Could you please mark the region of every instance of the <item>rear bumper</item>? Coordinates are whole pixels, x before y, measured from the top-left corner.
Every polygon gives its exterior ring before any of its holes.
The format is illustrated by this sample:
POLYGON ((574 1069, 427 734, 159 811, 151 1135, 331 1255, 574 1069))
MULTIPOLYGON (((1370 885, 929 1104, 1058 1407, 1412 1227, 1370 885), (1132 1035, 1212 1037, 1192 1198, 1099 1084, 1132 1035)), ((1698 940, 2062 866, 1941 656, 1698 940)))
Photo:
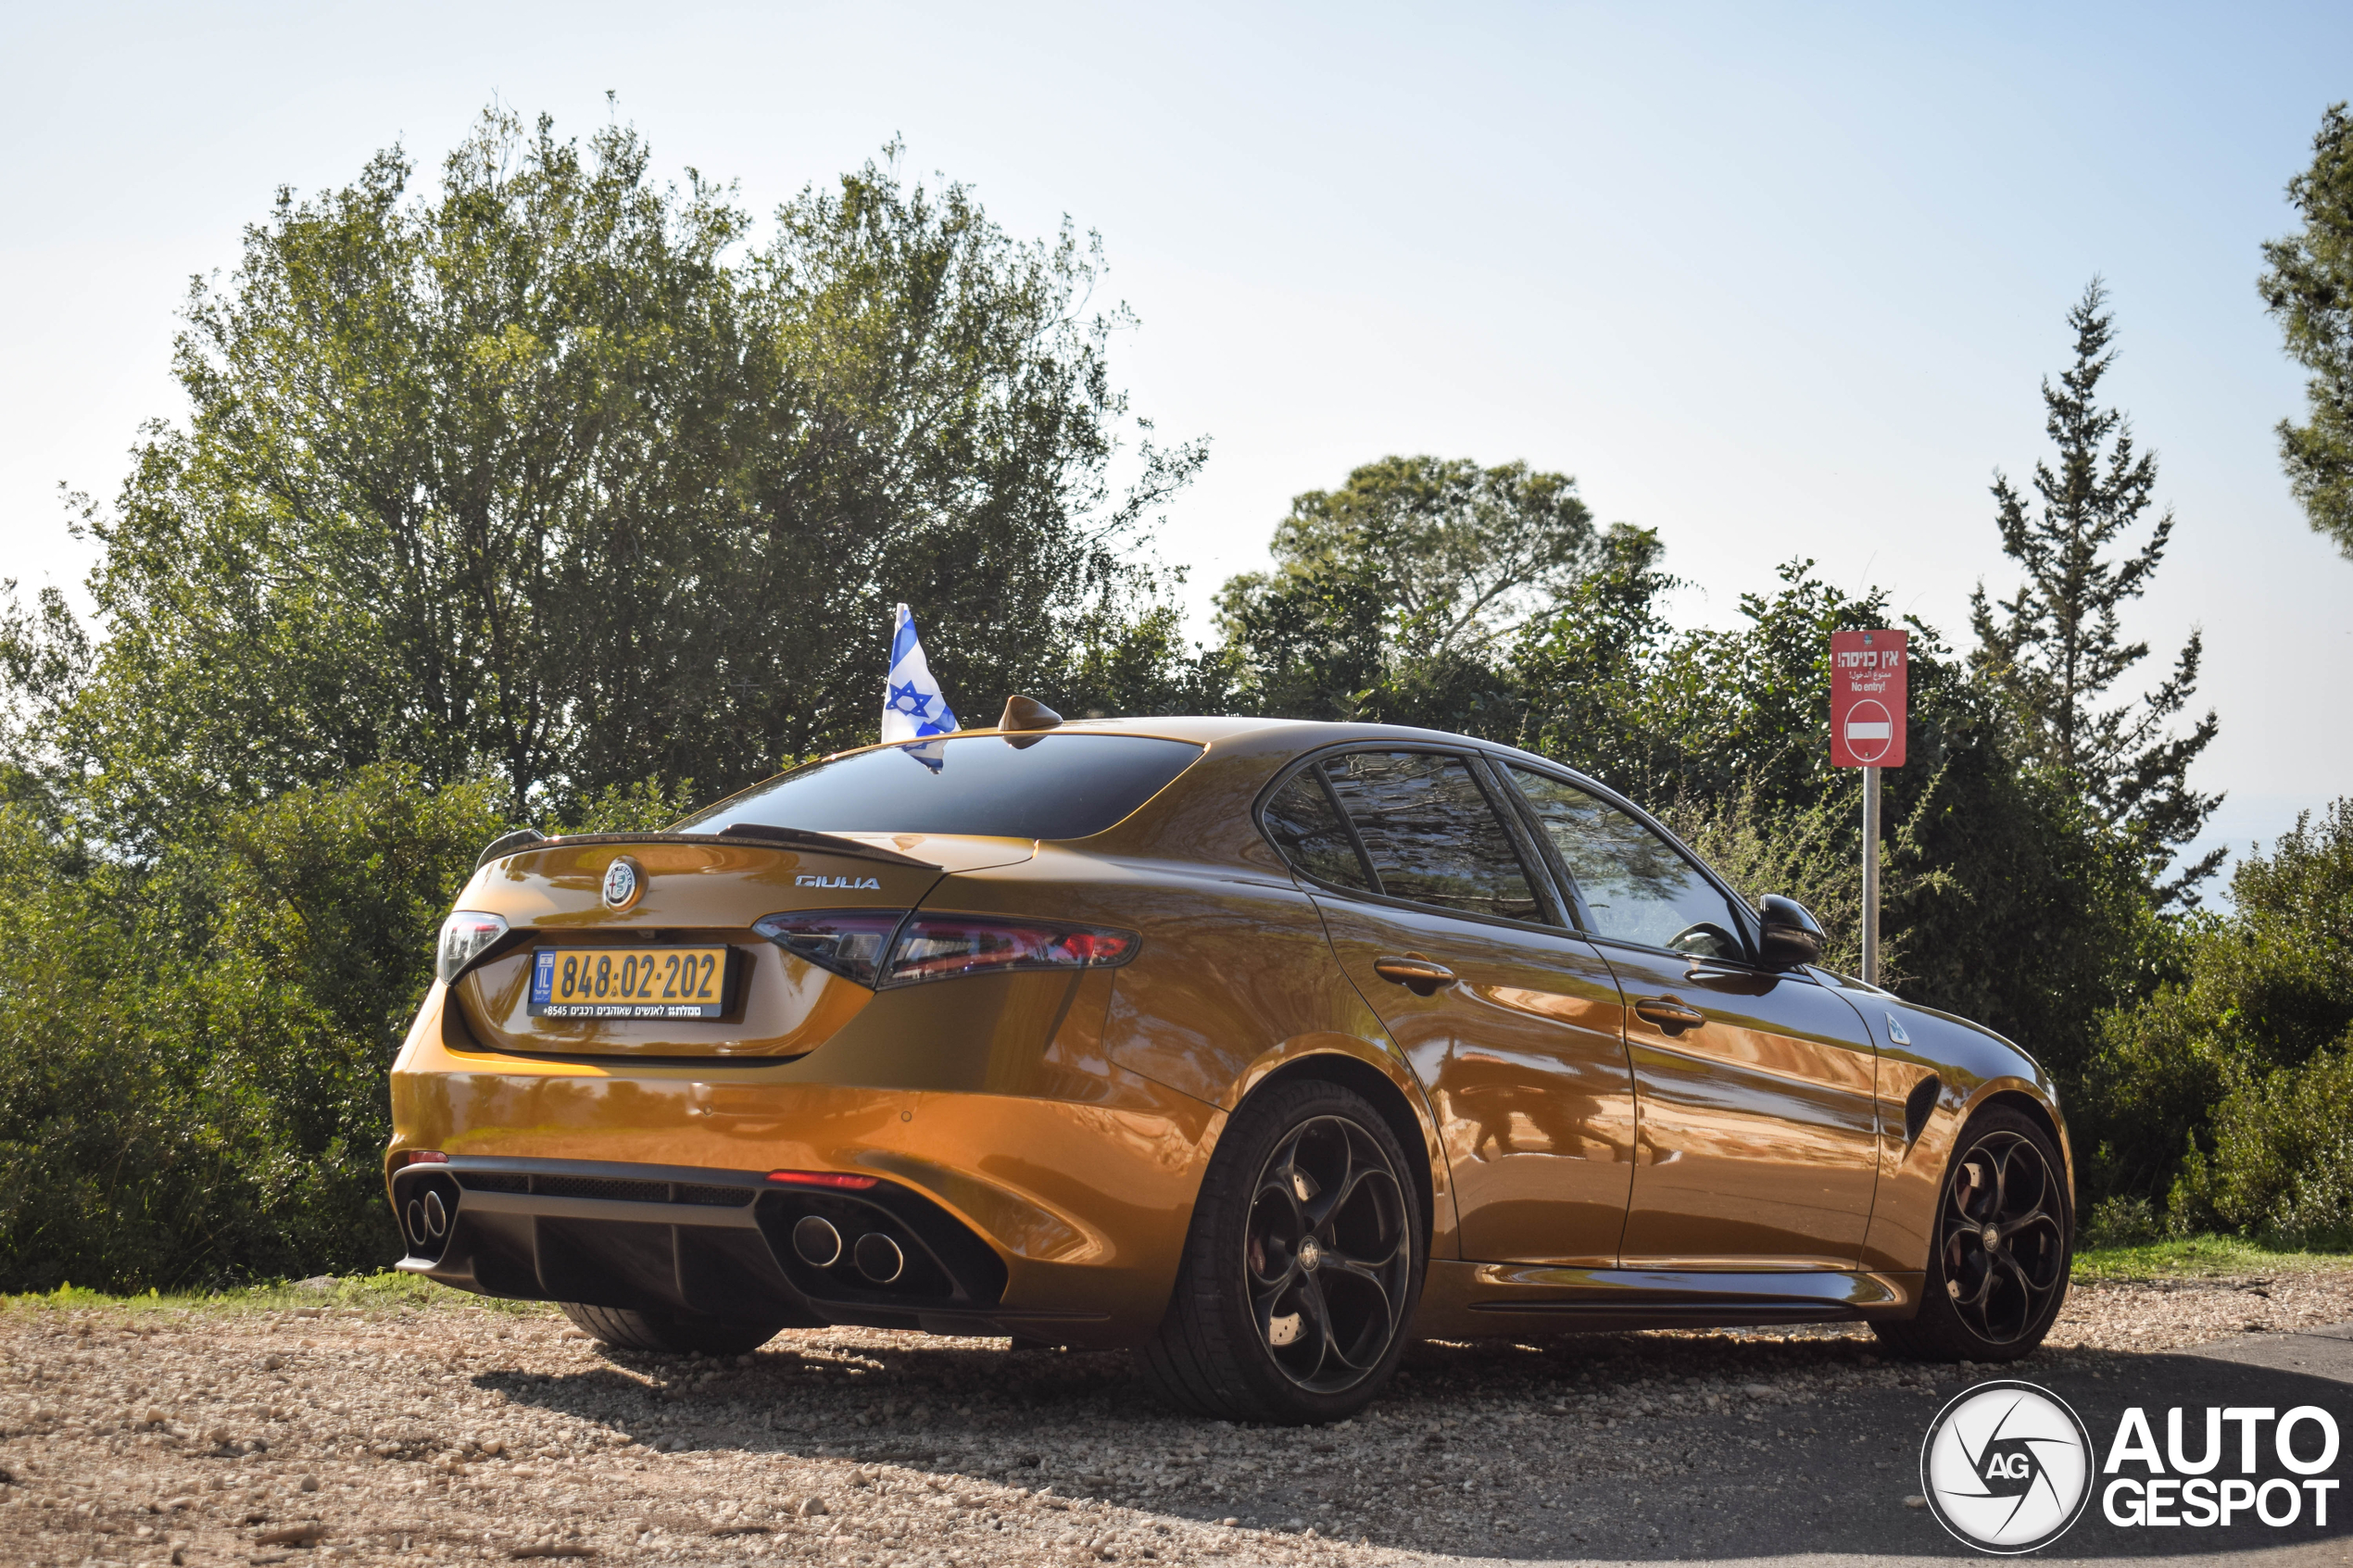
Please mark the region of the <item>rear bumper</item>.
POLYGON ((930 1086, 913 1071, 892 1082, 842 1083, 825 1070, 825 1048, 794 1062, 662 1062, 540 1059, 455 1047, 443 1032, 439 987, 419 1016, 392 1074, 395 1134, 386 1173, 397 1214, 430 1189, 441 1194, 445 1230, 398 1266, 455 1286, 497 1296, 735 1317, 1038 1337, 1084 1346, 1132 1346, 1149 1336, 1164 1312, 1198 1187, 1223 1116, 1215 1108, 1108 1064, 1096 1050, 1073 1063, 1061 1042, 1031 1060, 1026 1094, 962 1084, 930 1086), (829 1219, 850 1247, 868 1230, 885 1231, 918 1268, 887 1288, 848 1268, 812 1269, 792 1247, 791 1227, 812 1213, 829 1219), (829 1172, 875 1179, 861 1192, 786 1187, 767 1181, 770 1171, 829 1172), (448 1163, 408 1164, 415 1149, 445 1151, 448 1163))
POLYGON ((955 1217, 911 1188, 887 1181, 855 1193, 780 1187, 745 1172, 562 1160, 459 1157, 445 1164, 405 1166, 392 1179, 410 1250, 398 1268, 484 1295, 799 1324, 857 1323, 950 1335, 1084 1335, 1103 1330, 1109 1312, 1013 1310, 1002 1299, 1007 1272, 1000 1256, 955 1217), (891 1266, 860 1271, 857 1246, 870 1237, 885 1238, 891 1266), (795 1246, 796 1228, 813 1219, 839 1248, 795 1246), (427 1193, 439 1197, 438 1228, 422 1221, 427 1193))

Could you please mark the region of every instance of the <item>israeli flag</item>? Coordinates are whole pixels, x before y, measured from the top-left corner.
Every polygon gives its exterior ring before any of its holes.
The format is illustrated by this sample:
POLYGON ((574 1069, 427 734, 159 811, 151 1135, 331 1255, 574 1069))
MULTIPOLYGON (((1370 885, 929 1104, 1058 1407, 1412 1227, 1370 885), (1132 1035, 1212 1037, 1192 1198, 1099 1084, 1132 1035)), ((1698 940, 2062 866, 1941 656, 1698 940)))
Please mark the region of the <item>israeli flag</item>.
POLYGON ((882 742, 919 741, 957 732, 959 723, 928 668, 910 610, 904 603, 896 606, 881 728, 882 742))

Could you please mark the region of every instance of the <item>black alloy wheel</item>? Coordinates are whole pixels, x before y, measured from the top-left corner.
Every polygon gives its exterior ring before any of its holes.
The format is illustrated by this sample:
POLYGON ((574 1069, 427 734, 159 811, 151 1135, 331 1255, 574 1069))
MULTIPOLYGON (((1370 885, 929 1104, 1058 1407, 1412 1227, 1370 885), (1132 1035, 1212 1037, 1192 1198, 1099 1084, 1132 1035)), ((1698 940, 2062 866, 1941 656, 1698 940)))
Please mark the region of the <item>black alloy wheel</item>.
POLYGON ((1413 1164, 1388 1123, 1363 1095, 1327 1081, 1296 1079, 1263 1087, 1242 1105, 1225 1129, 1202 1185, 1169 1311, 1137 1359, 1145 1380, 1169 1401, 1194 1413, 1232 1421, 1297 1424, 1346 1420, 1379 1392, 1407 1343, 1427 1252, 1427 1227, 1413 1164))
POLYGON ((1409 1211, 1393 1167, 1369 1134, 1348 1119, 1324 1115, 1297 1125, 1269 1158, 1257 1182, 1243 1238, 1252 1314, 1261 1342, 1275 1365, 1297 1386, 1319 1394, 1340 1394, 1372 1374, 1399 1332, 1412 1260, 1409 1211))
POLYGON ((1957 1144, 1937 1212, 1936 1241, 1919 1316, 1909 1323, 1874 1323, 1881 1336, 1901 1351, 1930 1359, 2013 1360, 2039 1347, 2064 1301, 2071 1258, 2072 1210, 2057 1152, 2045 1130, 2017 1110, 1996 1106, 1971 1119, 1957 1144))
POLYGON ((2008 1130, 1992 1130, 1979 1139, 1959 1162, 1940 1216, 1940 1243, 1945 1290, 1962 1322, 1988 1344, 2010 1344, 2032 1330, 2065 1284, 2067 1248, 2052 1164, 2032 1139, 2008 1130))

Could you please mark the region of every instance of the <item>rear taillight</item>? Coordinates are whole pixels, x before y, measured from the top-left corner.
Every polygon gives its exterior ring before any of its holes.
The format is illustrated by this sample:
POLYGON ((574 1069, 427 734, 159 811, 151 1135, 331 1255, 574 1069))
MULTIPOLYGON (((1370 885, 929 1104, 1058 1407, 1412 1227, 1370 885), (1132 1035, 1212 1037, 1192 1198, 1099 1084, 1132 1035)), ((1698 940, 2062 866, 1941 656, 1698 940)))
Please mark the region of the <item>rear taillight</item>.
POLYGON ((454 980, 471 962, 508 932, 508 922, 498 914, 459 909, 448 917, 440 927, 436 951, 436 977, 445 985, 454 980))
POLYGON ((1031 922, 917 914, 901 929, 883 972, 883 985, 907 985, 975 973, 1048 969, 1081 969, 1116 966, 1133 956, 1140 938, 1126 932, 1048 925, 1031 922))
POLYGON ((906 910, 844 910, 772 915, 755 922, 754 930, 796 957, 868 986, 875 986, 892 937, 906 918, 906 910))
POLYGON ((1141 938, 1131 932, 1019 920, 882 910, 837 910, 772 915, 755 923, 754 929, 796 957, 878 990, 975 973, 1114 967, 1133 959, 1141 938))

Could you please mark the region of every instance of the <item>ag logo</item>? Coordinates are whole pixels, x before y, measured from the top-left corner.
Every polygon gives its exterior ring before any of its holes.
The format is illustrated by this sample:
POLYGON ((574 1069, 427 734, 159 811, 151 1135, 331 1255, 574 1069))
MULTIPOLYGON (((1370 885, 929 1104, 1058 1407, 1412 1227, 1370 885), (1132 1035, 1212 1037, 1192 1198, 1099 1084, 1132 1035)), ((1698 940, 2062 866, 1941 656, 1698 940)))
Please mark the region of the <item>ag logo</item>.
POLYGON ((1980 1385, 1953 1399, 1931 1423, 1921 1453, 1922 1489, 1939 1523, 1964 1543, 1991 1553, 2012 1554, 2037 1550, 2064 1534, 2082 1513, 2090 1499, 2094 1473, 2088 1432, 2070 1408, 2054 1395, 2030 1383, 2005 1381, 1980 1385))

